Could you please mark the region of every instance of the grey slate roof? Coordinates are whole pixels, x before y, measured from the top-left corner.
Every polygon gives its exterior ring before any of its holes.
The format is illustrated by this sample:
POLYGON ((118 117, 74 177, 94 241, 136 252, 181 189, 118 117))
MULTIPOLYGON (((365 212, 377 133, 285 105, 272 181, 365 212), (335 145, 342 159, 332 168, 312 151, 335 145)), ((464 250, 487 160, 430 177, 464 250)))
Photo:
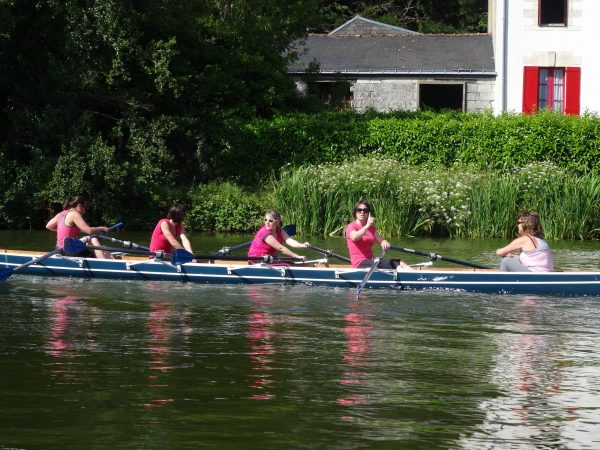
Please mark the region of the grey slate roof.
POLYGON ((483 76, 496 76, 491 34, 443 35, 406 33, 394 35, 345 36, 341 37, 333 35, 309 35, 305 40, 296 42, 295 48, 300 58, 289 65, 288 72, 292 74, 303 74, 311 62, 319 62, 321 74, 345 73, 350 74, 379 74, 383 75, 400 74, 469 74, 483 76))
POLYGON ((386 24, 362 17, 357 15, 328 34, 330 36, 361 35, 388 35, 409 33, 412 34, 420 34, 417 32, 399 27, 386 24))

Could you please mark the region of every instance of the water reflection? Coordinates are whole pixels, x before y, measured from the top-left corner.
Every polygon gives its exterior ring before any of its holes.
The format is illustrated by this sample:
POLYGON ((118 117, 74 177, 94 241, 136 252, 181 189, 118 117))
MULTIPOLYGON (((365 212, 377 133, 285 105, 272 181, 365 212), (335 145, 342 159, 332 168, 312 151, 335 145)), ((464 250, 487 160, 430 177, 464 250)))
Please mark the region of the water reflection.
POLYGON ((150 309, 146 318, 148 334, 147 350, 150 358, 148 366, 147 383, 152 399, 143 405, 148 408, 154 408, 161 407, 174 402, 174 398, 170 395, 169 383, 172 378, 172 373, 177 369, 187 365, 178 362, 177 357, 183 358, 184 361, 192 356, 189 348, 193 329, 190 323, 192 312, 188 307, 176 301, 172 300, 170 291, 164 289, 164 285, 157 283, 147 283, 147 301, 150 309))
POLYGON ((51 367, 50 373, 52 377, 61 377, 63 382, 67 380, 71 383, 80 382, 75 359, 90 351, 97 351, 98 343, 95 327, 100 324, 102 317, 100 310, 88 304, 77 297, 76 292, 62 289, 58 289, 51 293, 59 297, 50 302, 48 312, 49 316, 48 331, 46 342, 46 354, 53 358, 50 363, 51 367))
POLYGON ((344 323, 343 331, 346 339, 345 344, 345 351, 342 357, 344 370, 338 383, 345 388, 345 394, 337 398, 337 403, 344 406, 365 405, 371 403, 370 396, 366 393, 361 392, 361 387, 367 383, 371 369, 370 364, 371 342, 373 330, 373 323, 370 317, 362 312, 364 305, 360 300, 356 300, 353 291, 347 297, 347 308, 351 311, 344 315, 344 323))
POLYGON ((163 375, 173 370, 170 360, 172 349, 171 343, 172 335, 173 303, 167 301, 157 300, 150 300, 149 304, 150 310, 148 316, 147 323, 149 334, 148 349, 151 360, 150 361, 148 377, 148 385, 154 397, 149 403, 145 403, 144 406, 151 408, 163 406, 174 401, 163 393, 164 389, 169 387, 163 375))
POLYGON ((248 298, 253 309, 249 311, 248 317, 249 325, 247 333, 248 345, 247 356, 248 354, 251 364, 251 371, 247 376, 250 383, 250 387, 254 392, 249 399, 258 400, 270 400, 277 397, 272 391, 274 383, 272 371, 272 357, 275 352, 275 347, 273 341, 275 333, 273 329, 274 323, 274 318, 272 314, 265 310, 270 304, 268 297, 265 294, 264 288, 260 286, 251 286, 248 292, 248 298))
MULTIPOLYGON (((547 298, 525 297, 514 303, 514 310, 509 312, 514 316, 514 322, 504 324, 502 332, 497 335, 496 342, 498 350, 492 380, 499 388, 502 393, 500 397, 482 402, 479 407, 486 412, 486 419, 477 432, 463 443, 468 447, 474 445, 479 448, 494 448, 499 441, 523 449, 535 449, 541 443, 562 448, 577 443, 576 448, 597 448, 600 424, 597 414, 591 422, 589 413, 579 411, 581 394, 578 390, 587 391, 590 386, 581 385, 582 376, 572 377, 573 353, 569 350, 573 343, 567 333, 556 333, 554 329, 555 324, 548 327, 545 322, 550 306, 547 298), (487 441, 486 447, 480 445, 487 441)), ((590 402, 596 412, 600 406, 599 395, 590 402)), ((594 376, 598 377, 598 369, 594 376)))

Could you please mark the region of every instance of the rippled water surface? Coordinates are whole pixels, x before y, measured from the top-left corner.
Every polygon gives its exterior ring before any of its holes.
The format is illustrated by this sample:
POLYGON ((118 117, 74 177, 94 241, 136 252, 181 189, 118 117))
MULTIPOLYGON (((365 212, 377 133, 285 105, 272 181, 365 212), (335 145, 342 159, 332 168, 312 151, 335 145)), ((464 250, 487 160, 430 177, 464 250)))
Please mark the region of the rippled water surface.
MULTIPOLYGON (((332 449, 595 449, 600 448, 600 297, 569 298, 430 292, 368 291, 357 301, 352 290, 295 286, 214 286, 159 282, 130 282, 13 276, 0 286, 0 399, 0 448, 52 449, 65 448, 103 449, 107 448, 332 449)), ((472 254, 458 250, 464 243, 435 243, 434 251, 490 264, 496 242, 484 242, 472 254)), ((598 243, 567 247, 557 252, 564 265, 571 264, 575 253, 581 265, 597 268, 598 243)))

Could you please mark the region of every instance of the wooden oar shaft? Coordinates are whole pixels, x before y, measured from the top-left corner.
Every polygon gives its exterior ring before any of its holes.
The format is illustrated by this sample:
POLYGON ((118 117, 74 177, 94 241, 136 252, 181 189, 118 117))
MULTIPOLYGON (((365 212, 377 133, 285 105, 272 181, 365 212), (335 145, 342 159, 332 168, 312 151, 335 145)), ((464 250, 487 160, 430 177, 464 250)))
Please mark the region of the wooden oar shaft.
POLYGON ((151 251, 148 247, 142 246, 133 242, 129 241, 126 241, 118 239, 102 234, 101 234, 97 236, 97 237, 102 240, 107 240, 111 242, 120 243, 122 244, 124 248, 129 249, 138 249, 147 251, 151 251))
POLYGON ((490 269, 490 267, 466 261, 464 261, 444 256, 431 252, 427 252, 391 245, 391 249, 407 253, 412 254, 423 256, 428 258, 433 261, 443 261, 450 262, 456 264, 474 268, 486 269, 490 269))
MULTIPOLYGON (((239 249, 247 247, 251 245, 252 241, 249 241, 244 243, 238 244, 232 247, 223 247, 219 250, 210 254, 210 257, 221 257, 228 254, 233 251, 239 250, 239 249)), ((291 237, 296 234, 296 224, 290 224, 283 227, 282 230, 286 232, 287 235, 291 237)))
POLYGON ((326 249, 322 249, 313 245, 309 248, 324 255, 328 257, 331 257, 336 258, 342 261, 350 263, 352 261, 348 258, 335 253, 331 250, 326 249))
POLYGON ((356 293, 356 299, 358 299, 358 297, 361 291, 366 285, 372 274, 378 267, 381 262, 381 260, 385 254, 385 250, 382 250, 382 252, 379 257, 377 257, 373 260, 373 264, 363 279, 359 286, 357 286, 356 293))

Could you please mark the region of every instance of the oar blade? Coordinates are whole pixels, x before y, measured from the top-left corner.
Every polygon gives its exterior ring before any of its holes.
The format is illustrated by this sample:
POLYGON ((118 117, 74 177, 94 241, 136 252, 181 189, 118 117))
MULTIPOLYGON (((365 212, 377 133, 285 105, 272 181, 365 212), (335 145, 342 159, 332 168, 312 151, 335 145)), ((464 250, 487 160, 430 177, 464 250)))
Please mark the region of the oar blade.
POLYGON ((296 235, 296 224, 290 224, 285 226, 281 229, 284 231, 291 237, 295 235, 296 235))
POLYGON ((14 270, 11 268, 4 268, 0 269, 0 283, 4 282, 5 281, 12 275, 14 270))
POLYGON ((174 265, 178 265, 185 264, 191 262, 194 258, 193 254, 183 249, 174 249, 171 254, 171 263, 174 265))
POLYGON ((373 264, 363 279, 361 283, 357 286, 356 291, 356 298, 358 301, 359 295, 362 290, 367 284, 370 278, 374 271, 376 271, 381 262, 381 260, 385 254, 385 250, 383 250, 380 256, 375 258, 373 261, 373 264))
POLYGON ((86 244, 80 240, 75 238, 65 238, 63 242, 63 252, 67 255, 76 255, 82 252, 86 248, 86 244))

